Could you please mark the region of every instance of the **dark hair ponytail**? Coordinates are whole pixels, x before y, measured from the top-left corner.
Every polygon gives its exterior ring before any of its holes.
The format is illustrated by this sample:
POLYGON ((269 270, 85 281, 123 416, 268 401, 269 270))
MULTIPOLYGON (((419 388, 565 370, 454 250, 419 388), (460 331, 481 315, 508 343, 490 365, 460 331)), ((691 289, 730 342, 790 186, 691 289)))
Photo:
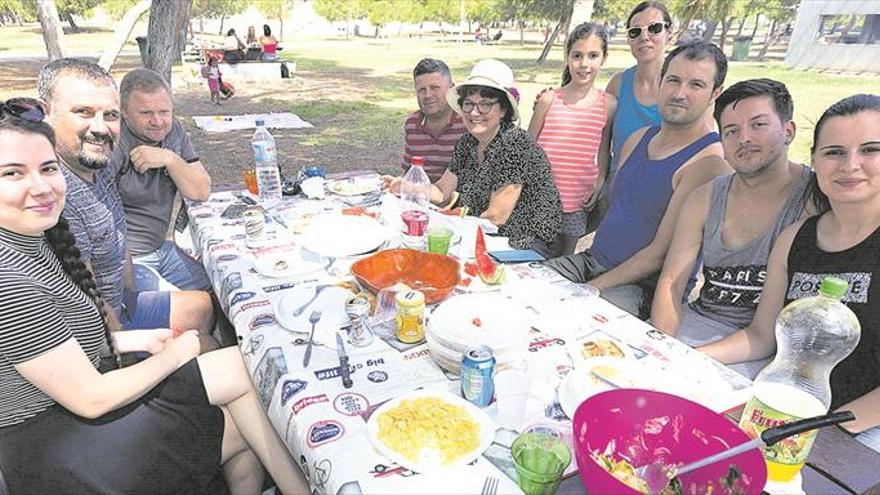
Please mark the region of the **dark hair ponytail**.
POLYGON ((45 231, 45 238, 48 244, 61 264, 63 270, 78 288, 84 292, 95 305, 100 314, 105 331, 106 340, 111 352, 115 357, 117 365, 121 364, 120 355, 116 352, 111 339, 111 330, 110 325, 103 301, 92 274, 80 257, 81 253, 76 246, 75 238, 69 229, 69 225, 63 217, 59 217, 58 221, 55 226, 45 231))
POLYGON ((593 35, 599 37, 602 44, 603 57, 607 56, 608 48, 608 36, 606 31, 602 25, 589 22, 584 22, 574 28, 568 37, 566 42, 565 61, 566 61, 562 76, 562 86, 568 84, 572 79, 568 62, 573 45, 578 41, 586 39, 593 35))

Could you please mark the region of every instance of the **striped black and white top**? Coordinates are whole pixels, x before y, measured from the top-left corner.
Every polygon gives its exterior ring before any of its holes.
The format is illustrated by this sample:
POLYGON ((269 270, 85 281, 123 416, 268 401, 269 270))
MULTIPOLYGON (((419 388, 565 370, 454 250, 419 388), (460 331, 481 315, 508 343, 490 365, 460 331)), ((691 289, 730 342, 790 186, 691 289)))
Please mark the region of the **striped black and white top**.
POLYGON ((21 423, 53 406, 55 402, 16 371, 15 366, 37 357, 74 337, 95 367, 99 365, 100 351, 105 343, 104 330, 99 312, 92 302, 71 280, 63 271, 60 263, 42 237, 25 236, 0 228, 0 428, 21 423))

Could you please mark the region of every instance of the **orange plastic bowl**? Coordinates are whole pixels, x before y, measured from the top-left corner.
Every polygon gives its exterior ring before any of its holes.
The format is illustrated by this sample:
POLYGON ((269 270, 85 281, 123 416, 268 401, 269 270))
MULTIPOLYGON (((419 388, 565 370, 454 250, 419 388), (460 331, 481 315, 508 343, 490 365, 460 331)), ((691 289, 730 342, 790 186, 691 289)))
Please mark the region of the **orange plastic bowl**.
POLYGON ((352 273, 360 283, 374 293, 382 289, 401 282, 424 293, 427 304, 433 304, 441 301, 450 295, 460 281, 459 261, 449 256, 406 249, 393 249, 379 252, 354 263, 351 268, 352 273))

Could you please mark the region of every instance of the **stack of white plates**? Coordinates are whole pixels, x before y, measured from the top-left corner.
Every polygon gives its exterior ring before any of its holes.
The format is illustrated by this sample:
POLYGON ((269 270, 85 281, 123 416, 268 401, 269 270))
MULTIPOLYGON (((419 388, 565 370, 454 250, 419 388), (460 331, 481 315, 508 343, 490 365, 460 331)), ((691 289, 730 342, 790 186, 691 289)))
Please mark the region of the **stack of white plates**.
POLYGON ((522 308, 511 300, 499 294, 467 294, 453 297, 440 304, 434 311, 429 320, 426 333, 426 339, 430 353, 439 366, 452 373, 459 373, 463 353, 470 348, 482 345, 490 347, 494 352, 497 367, 503 368, 521 358, 526 348, 529 330, 528 316, 522 308))

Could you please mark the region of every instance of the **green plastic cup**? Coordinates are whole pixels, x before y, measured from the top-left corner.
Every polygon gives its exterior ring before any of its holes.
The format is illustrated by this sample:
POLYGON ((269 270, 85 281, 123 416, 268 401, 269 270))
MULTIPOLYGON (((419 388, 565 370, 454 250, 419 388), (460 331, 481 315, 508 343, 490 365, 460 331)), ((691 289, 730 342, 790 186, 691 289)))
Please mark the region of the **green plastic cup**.
POLYGON ((571 461, 571 453, 569 449, 559 437, 549 432, 541 431, 530 431, 517 436, 511 447, 511 453, 514 461, 518 485, 526 495, 554 495, 561 481, 563 473, 571 461))
POLYGON ((431 253, 446 255, 448 252, 453 232, 452 230, 444 227, 432 227, 428 229, 428 252, 431 253))

